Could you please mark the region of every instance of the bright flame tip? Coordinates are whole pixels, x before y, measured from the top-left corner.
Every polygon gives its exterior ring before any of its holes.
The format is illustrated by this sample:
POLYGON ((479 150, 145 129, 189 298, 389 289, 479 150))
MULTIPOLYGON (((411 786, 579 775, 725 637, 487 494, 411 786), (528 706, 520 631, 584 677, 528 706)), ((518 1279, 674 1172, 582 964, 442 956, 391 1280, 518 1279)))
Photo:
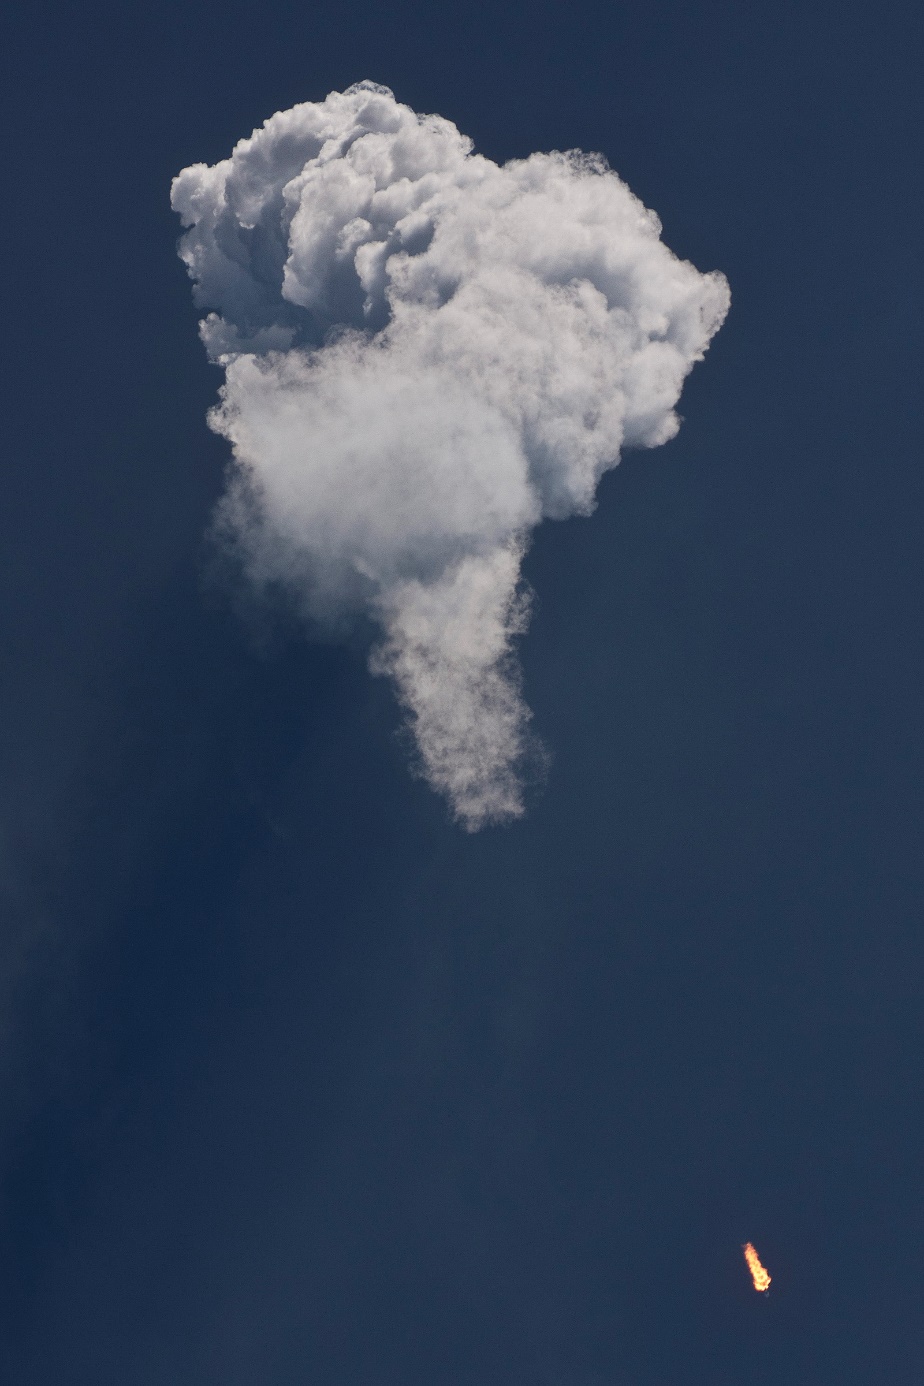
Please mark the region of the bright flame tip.
POLYGON ((748 1242, 743 1247, 744 1256, 753 1280, 754 1290, 765 1294, 768 1293, 772 1278, 762 1264, 755 1248, 752 1243, 748 1242))

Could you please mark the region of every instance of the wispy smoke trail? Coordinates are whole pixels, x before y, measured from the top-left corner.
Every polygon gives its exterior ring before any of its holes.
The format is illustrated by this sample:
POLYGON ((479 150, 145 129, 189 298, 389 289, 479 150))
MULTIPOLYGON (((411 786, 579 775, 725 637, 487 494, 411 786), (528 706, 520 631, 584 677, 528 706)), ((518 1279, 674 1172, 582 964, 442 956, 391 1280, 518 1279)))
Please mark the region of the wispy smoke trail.
POLYGON ((203 308, 202 340, 227 377, 210 425, 232 442, 236 466, 220 517, 254 583, 286 587, 308 620, 336 626, 356 617, 372 618, 383 634, 370 667, 391 677, 408 714, 424 774, 469 830, 522 814, 522 769, 530 743, 512 643, 528 623, 519 565, 531 531, 541 518, 590 513, 601 474, 617 463, 622 445, 655 446, 675 434, 682 381, 724 319, 729 300, 726 280, 678 260, 659 240, 660 224, 598 156, 552 152, 499 166, 477 154, 452 123, 438 116, 418 116, 383 87, 367 82, 275 115, 216 166, 193 165, 175 179, 171 200, 187 228, 180 247, 203 308))

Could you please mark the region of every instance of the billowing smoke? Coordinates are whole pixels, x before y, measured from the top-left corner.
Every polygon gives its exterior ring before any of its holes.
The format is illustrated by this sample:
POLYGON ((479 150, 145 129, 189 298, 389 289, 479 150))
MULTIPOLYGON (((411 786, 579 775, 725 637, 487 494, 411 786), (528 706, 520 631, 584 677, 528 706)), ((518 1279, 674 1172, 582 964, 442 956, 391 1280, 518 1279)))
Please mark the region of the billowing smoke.
POLYGON ((173 183, 172 202, 187 228, 179 250, 196 285, 203 341, 227 376, 210 425, 231 441, 236 463, 219 519, 254 584, 287 590, 309 623, 337 629, 361 618, 381 631, 369 667, 393 679, 415 739, 421 771, 467 829, 519 816, 530 738, 513 645, 529 617, 519 566, 531 532, 542 518, 590 513, 601 474, 616 464, 623 445, 652 447, 674 436, 682 381, 726 316, 730 293, 721 273, 702 274, 660 243, 660 225, 598 155, 541 153, 501 166, 477 154, 449 120, 416 114, 382 87, 367 82, 275 115, 221 163, 186 168, 173 183))

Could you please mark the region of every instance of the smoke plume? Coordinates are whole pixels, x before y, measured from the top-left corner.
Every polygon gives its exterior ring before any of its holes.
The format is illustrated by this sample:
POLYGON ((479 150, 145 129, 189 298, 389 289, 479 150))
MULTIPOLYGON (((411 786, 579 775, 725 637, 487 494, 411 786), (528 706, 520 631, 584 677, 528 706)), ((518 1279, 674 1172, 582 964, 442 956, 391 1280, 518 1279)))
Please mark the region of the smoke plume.
POLYGON ((521 815, 523 768, 531 743, 513 646, 529 618, 519 567, 532 530, 542 518, 590 513, 601 474, 617 463, 623 445, 653 447, 674 436, 682 381, 726 316, 730 294, 721 273, 702 274, 660 243, 660 224, 600 158, 575 152, 538 154, 500 166, 479 155, 450 121, 400 105, 387 88, 367 82, 276 114, 216 166, 189 166, 173 181, 172 202, 187 229, 179 246, 205 315, 200 330, 210 357, 225 368, 225 383, 209 423, 232 444, 235 462, 219 521, 255 585, 286 589, 308 622, 335 629, 369 619, 381 633, 369 666, 392 679, 414 735, 422 773, 468 830, 521 815))

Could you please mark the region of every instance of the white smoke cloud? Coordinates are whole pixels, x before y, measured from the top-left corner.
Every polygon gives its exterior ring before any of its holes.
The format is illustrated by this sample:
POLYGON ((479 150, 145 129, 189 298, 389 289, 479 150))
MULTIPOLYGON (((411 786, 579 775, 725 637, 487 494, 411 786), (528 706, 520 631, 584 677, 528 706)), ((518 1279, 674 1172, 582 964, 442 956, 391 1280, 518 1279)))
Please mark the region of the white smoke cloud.
POLYGON ((383 87, 368 82, 277 114, 216 166, 191 165, 174 180, 171 202, 188 229, 179 246, 203 308, 202 339, 227 376, 210 425, 232 443, 236 465, 220 517, 254 583, 287 588, 308 620, 336 626, 370 617, 383 633, 369 666, 393 679, 415 737, 422 771, 468 829, 520 815, 530 713, 522 700, 512 644, 528 623, 519 562, 539 519, 590 513, 600 476, 618 462, 622 445, 655 446, 674 436, 682 381, 724 319, 730 299, 726 280, 677 259, 660 241, 660 224, 598 156, 551 152, 497 166, 441 116, 418 116, 383 87))

